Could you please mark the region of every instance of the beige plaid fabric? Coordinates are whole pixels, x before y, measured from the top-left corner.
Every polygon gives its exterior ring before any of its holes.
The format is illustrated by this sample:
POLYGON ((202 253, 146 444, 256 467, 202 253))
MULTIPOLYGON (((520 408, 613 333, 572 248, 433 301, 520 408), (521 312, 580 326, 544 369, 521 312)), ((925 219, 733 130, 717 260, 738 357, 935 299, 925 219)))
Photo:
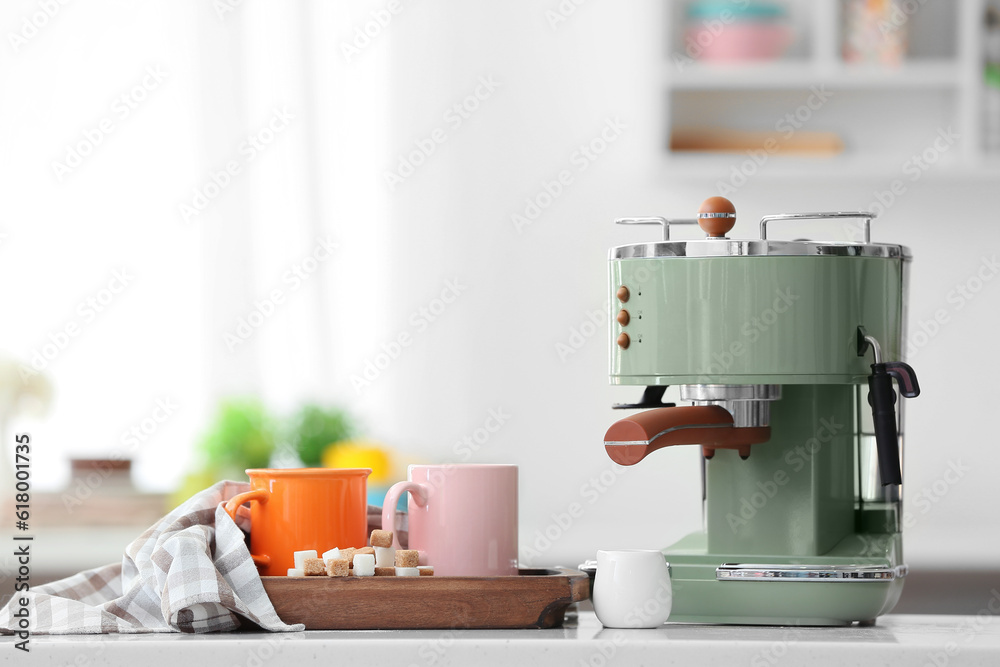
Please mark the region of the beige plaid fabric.
MULTIPOLYGON (((37 634, 73 634, 175 632, 198 633, 233 630, 245 625, 273 631, 301 631, 305 626, 283 624, 271 604, 245 544, 244 531, 250 532, 249 514, 244 506, 237 515, 238 526, 225 511, 222 504, 237 494, 249 490, 249 483, 228 481, 215 484, 183 503, 129 544, 121 563, 89 570, 16 596, 29 598, 32 607, 30 632, 37 634)), ((14 599, 0 611, 0 633, 10 634, 16 627, 14 599)))

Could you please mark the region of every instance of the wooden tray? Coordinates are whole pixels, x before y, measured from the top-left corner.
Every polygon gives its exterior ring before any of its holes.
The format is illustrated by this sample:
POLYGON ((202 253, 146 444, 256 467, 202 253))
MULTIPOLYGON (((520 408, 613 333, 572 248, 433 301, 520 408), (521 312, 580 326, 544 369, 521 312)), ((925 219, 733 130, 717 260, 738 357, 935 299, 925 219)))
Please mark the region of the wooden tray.
POLYGON ((569 569, 520 569, 520 576, 500 577, 453 577, 441 576, 419 577, 262 577, 264 587, 278 615, 286 623, 304 623, 307 630, 369 629, 475 629, 548 628, 561 624, 568 604, 589 598, 589 579, 587 574, 569 569))

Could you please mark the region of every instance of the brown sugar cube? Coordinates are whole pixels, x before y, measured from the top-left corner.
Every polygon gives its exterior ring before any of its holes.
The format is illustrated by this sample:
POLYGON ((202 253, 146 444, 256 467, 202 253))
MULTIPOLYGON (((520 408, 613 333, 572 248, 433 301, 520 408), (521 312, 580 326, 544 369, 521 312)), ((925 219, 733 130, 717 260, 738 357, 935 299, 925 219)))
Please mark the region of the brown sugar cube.
POLYGON ((395 567, 375 567, 375 576, 396 576, 395 567))
POLYGON ((397 550, 395 554, 395 567, 417 567, 419 564, 419 552, 416 550, 397 550))
POLYGON ((305 576, 322 576, 326 574, 326 569, 324 561, 322 558, 308 558, 304 560, 304 565, 303 572, 305 576))
POLYGON ((350 568, 353 568, 353 558, 358 549, 352 548, 344 548, 340 550, 340 554, 341 558, 347 560, 350 568))
POLYGON ((373 547, 391 547, 393 542, 393 531, 373 530, 370 537, 370 545, 373 547))
POLYGON ((434 576, 434 571, 433 566, 419 566, 418 568, 419 572, 419 576, 434 576))
POLYGON ((375 555, 374 547, 364 547, 362 548, 356 549, 355 554, 356 555, 360 554, 364 554, 375 555))
POLYGON ((344 558, 340 558, 338 559, 330 559, 326 561, 326 574, 331 577, 345 577, 349 576, 349 570, 350 564, 348 560, 344 558))

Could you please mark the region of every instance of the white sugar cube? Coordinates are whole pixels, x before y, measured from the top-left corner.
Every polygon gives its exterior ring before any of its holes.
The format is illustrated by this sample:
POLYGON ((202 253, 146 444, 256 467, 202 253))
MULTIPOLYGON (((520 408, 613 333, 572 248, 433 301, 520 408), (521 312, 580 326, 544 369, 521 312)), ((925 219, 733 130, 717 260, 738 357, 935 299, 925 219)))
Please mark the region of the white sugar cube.
POLYGON ((395 563, 395 549, 391 547, 378 547, 374 547, 375 553, 375 567, 394 567, 395 563))
POLYGON ((420 577, 419 573, 420 571, 418 567, 396 567, 396 577, 420 577))
POLYGON ((303 551, 297 551, 293 553, 294 565, 294 569, 300 570, 304 570, 304 563, 307 558, 317 558, 317 550, 305 550, 303 551))
POLYGON ((304 570, 296 568, 289 568, 287 571, 287 577, 304 577, 304 570))
POLYGON ((340 559, 341 557, 339 548, 334 548, 322 554, 324 562, 329 560, 336 559, 340 559))
POLYGON ((353 572, 355 576, 374 576, 375 572, 375 556, 371 554, 355 554, 353 562, 354 563, 353 572))

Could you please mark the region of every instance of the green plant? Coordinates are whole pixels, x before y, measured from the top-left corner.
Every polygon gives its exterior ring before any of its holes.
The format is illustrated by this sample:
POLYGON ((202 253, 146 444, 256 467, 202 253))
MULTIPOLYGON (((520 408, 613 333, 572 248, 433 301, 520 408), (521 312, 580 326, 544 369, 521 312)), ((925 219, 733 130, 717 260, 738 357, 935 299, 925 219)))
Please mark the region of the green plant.
POLYGON ((208 432, 200 442, 200 448, 208 468, 218 470, 253 468, 264 468, 268 466, 275 444, 275 429, 273 421, 262 404, 254 399, 228 399, 221 402, 215 419, 208 432))
POLYGON ((331 444, 347 440, 355 435, 355 426, 350 416, 341 409, 332 407, 326 408, 313 404, 307 404, 289 419, 288 441, 293 445, 304 465, 314 467, 321 465, 323 451, 331 444))

